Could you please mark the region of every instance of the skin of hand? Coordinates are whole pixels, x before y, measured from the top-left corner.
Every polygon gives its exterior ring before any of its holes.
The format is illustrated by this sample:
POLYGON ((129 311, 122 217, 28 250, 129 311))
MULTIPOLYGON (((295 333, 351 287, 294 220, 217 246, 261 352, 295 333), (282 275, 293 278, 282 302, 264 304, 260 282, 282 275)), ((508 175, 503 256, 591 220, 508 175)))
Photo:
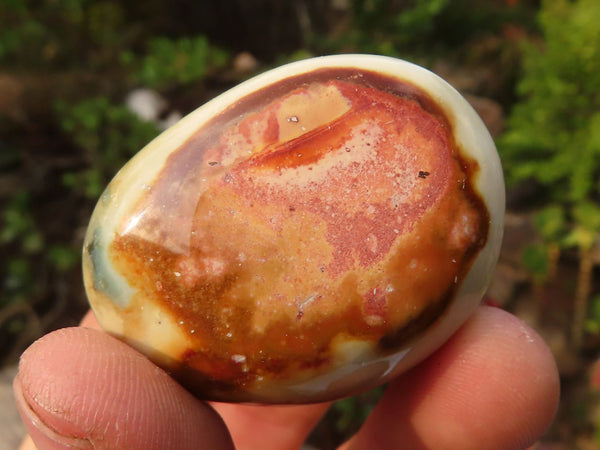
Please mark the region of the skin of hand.
MULTIPOLYGON (((80 327, 62 329, 44 336, 23 353, 14 383, 14 391, 21 414, 30 434, 20 450, 77 448, 86 449, 227 449, 298 450, 312 429, 327 410, 329 404, 298 406, 254 406, 203 402, 192 396, 160 369, 130 347, 100 331, 92 315, 88 314, 80 327)), ((390 383, 382 399, 357 434, 340 447, 344 450, 367 449, 524 449, 536 442, 552 422, 559 402, 559 379, 554 359, 544 342, 533 330, 518 319, 500 309, 482 306, 446 344, 424 362, 390 383)))

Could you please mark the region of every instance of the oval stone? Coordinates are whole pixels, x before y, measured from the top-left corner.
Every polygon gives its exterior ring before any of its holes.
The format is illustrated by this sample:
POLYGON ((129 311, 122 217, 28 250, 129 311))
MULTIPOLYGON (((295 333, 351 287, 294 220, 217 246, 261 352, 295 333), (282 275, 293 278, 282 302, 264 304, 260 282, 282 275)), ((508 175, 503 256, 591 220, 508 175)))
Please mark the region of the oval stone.
POLYGON ((102 326, 149 356, 199 397, 212 400, 293 403, 321 401, 348 395, 383 382, 419 361, 443 342, 475 308, 485 288, 499 250, 503 204, 502 174, 491 138, 474 112, 454 90, 429 72, 404 62, 381 57, 324 57, 287 66, 243 84, 201 108, 140 152, 110 183, 93 216, 84 248, 84 274, 90 301, 102 326), (421 78, 431 79, 435 86, 424 85, 421 78), (475 137, 465 142, 465 133, 475 137))

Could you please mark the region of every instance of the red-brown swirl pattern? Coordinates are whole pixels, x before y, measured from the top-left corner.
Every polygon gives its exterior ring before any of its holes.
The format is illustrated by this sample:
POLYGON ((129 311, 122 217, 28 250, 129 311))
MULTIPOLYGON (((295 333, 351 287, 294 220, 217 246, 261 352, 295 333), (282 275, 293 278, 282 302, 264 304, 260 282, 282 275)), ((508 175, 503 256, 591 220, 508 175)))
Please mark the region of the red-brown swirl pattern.
POLYGON ((300 371, 314 372, 336 363, 338 345, 349 339, 375 342, 382 353, 399 349, 441 315, 475 256, 487 239, 488 214, 469 182, 478 166, 462 157, 455 144, 450 123, 427 96, 407 84, 373 74, 341 69, 310 75, 302 75, 252 94, 197 131, 184 145, 172 153, 157 180, 138 205, 132 219, 123 224, 111 250, 117 268, 137 291, 130 310, 149 300, 161 303, 194 343, 180 357, 182 378, 194 373, 197 387, 216 386, 220 389, 242 389, 247 385, 292 377, 300 371))

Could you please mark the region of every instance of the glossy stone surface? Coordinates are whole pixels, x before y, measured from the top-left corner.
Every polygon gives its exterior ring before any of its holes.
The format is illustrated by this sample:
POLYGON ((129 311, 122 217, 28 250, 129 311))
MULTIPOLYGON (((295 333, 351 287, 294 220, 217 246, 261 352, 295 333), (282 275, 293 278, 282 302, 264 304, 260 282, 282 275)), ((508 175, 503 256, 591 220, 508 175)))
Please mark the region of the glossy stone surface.
POLYGON ((499 252, 504 204, 502 173, 493 143, 479 118, 457 92, 430 72, 399 60, 375 56, 351 55, 313 59, 285 66, 250 80, 200 108, 151 143, 125 166, 106 189, 92 217, 84 246, 84 277, 90 302, 102 326, 149 356, 199 397, 212 400, 287 403, 317 402, 349 395, 384 382, 431 354, 465 320, 481 299, 499 252))

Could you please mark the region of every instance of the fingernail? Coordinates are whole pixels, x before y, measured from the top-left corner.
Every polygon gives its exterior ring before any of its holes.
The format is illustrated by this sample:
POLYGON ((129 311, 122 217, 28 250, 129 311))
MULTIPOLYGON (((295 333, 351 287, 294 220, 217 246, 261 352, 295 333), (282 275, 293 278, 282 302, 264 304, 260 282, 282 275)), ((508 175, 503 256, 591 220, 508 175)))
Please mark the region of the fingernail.
MULTIPOLYGON (((69 436, 65 436, 46 424, 35 411, 41 406, 28 402, 24 394, 18 374, 13 383, 14 393, 18 409, 32 439, 36 445, 37 449, 42 450, 79 449, 92 449, 93 445, 88 440, 69 436)), ((46 414, 52 414, 52 412, 44 410, 46 414)))

